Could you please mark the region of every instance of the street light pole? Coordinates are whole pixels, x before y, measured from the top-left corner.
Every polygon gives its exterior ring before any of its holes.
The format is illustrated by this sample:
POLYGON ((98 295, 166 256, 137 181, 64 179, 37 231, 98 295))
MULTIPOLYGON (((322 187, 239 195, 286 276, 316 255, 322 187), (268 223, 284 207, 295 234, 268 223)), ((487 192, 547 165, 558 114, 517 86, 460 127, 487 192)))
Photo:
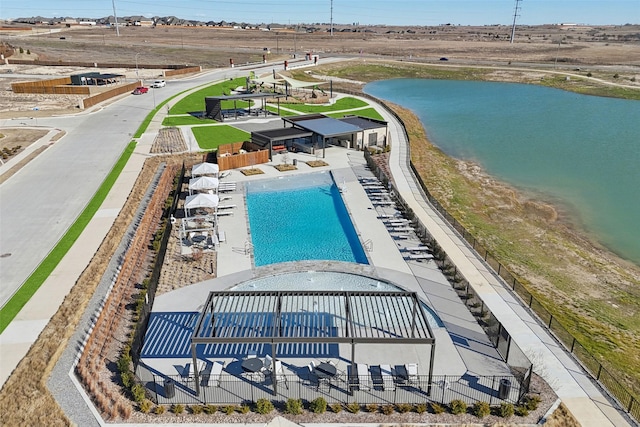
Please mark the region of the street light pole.
POLYGON ((136 77, 139 81, 139 76, 138 61, 138 57, 140 53, 139 52, 135 54, 135 59, 136 73, 136 77))

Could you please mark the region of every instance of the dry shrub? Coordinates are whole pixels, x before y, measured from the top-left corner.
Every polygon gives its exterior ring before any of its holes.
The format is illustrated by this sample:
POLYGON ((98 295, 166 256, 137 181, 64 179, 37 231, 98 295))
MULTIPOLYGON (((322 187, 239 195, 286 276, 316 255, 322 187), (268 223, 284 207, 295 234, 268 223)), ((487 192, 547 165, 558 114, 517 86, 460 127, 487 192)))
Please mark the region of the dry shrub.
MULTIPOLYGON (((165 161, 172 164, 179 164, 184 158, 157 157, 148 159, 121 212, 93 258, 39 337, 5 383, 0 393, 0 425, 12 426, 27 425, 69 426, 70 422, 49 392, 46 386, 46 382, 58 360, 78 326, 80 320, 123 236, 160 162, 165 161), (16 402, 20 402, 20 411, 16 410, 16 402)), ((186 159, 197 159, 191 156, 186 159)))

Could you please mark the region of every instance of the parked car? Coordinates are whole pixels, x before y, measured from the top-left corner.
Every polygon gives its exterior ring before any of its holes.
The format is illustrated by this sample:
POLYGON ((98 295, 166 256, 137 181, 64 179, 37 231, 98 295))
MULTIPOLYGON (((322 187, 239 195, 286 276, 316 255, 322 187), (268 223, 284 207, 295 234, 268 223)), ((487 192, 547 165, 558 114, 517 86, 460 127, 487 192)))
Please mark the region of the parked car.
POLYGON ((165 86, 166 84, 165 80, 155 80, 151 85, 152 88, 160 88, 165 86))
POLYGON ((132 93, 132 94, 137 95, 144 94, 148 92, 149 88, 145 87, 136 87, 132 93))
POLYGON ((446 57, 442 57, 441 56, 440 61, 448 61, 448 58, 446 57))

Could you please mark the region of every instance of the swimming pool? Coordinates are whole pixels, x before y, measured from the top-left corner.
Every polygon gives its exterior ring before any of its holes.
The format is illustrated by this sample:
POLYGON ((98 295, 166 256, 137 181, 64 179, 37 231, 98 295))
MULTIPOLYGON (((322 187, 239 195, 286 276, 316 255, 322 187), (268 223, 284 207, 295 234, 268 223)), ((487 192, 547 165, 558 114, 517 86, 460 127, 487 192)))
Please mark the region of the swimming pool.
POLYGON ((268 180, 249 182, 246 186, 246 199, 251 237, 254 250, 254 263, 258 266, 290 261, 313 260, 332 260, 368 264, 367 258, 337 187, 329 172, 300 175, 268 180))

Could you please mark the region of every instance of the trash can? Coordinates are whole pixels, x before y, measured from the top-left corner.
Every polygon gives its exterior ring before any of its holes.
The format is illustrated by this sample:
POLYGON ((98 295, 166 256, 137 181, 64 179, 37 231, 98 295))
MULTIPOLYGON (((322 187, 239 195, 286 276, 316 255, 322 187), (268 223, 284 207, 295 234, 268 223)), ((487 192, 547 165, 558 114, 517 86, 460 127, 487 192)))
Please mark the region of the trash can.
POLYGON ((501 379, 500 381, 498 393, 498 397, 502 400, 503 400, 507 399, 510 393, 511 385, 511 381, 508 379, 501 379))
POLYGON ((297 159, 293 159, 293 165, 296 166, 297 164, 297 159))
POLYGON ((175 397, 175 384, 173 380, 169 378, 164 380, 164 393, 166 398, 171 398, 175 397))

